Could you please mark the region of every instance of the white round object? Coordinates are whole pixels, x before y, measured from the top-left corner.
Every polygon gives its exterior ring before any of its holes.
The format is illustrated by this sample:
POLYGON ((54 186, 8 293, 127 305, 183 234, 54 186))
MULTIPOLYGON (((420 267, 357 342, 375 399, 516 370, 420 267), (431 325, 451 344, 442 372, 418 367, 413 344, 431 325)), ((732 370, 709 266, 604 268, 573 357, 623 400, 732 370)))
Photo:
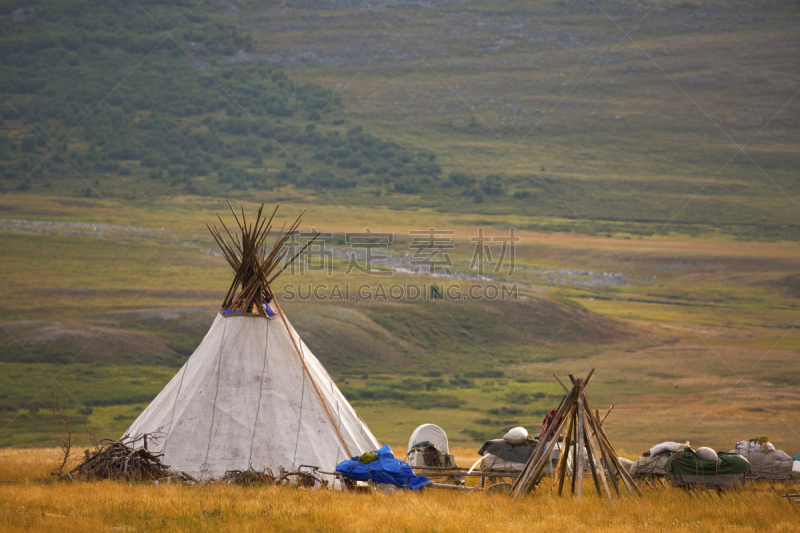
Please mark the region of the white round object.
POLYGON ((700 447, 695 452, 698 457, 706 461, 719 462, 720 460, 715 451, 708 447, 700 447))
POLYGON ((515 427, 510 430, 505 434, 503 438, 507 443, 512 444, 522 444, 527 442, 528 436, 528 431, 523 427, 515 427))
POLYGON ((449 450, 448 440, 446 434, 442 428, 434 424, 423 424, 415 429, 411 436, 408 447, 409 450, 416 444, 427 441, 431 443, 443 453, 448 454, 449 450))

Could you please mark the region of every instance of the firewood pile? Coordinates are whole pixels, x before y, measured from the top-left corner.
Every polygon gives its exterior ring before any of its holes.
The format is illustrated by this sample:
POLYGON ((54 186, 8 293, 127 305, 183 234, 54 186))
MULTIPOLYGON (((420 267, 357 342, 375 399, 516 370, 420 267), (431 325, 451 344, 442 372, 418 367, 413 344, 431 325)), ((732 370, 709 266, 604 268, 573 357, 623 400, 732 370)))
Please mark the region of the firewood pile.
POLYGON ((251 467, 246 470, 230 470, 226 471, 222 479, 223 482, 242 486, 251 486, 270 485, 275 481, 276 477, 271 470, 261 471, 256 470, 251 467))
POLYGON ((89 480, 100 480, 105 479, 129 481, 134 480, 138 481, 153 480, 176 475, 171 468, 160 461, 163 454, 152 452, 143 447, 133 448, 130 441, 124 440, 103 439, 94 451, 84 450, 85 457, 77 467, 70 472, 74 476, 89 480))

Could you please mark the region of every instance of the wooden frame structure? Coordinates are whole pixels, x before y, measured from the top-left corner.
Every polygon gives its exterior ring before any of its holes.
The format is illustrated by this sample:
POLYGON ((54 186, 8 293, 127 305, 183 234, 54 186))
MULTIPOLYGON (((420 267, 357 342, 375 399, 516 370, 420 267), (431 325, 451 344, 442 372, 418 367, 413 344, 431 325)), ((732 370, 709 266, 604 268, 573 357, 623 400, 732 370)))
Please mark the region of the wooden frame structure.
POLYGON ((241 220, 228 200, 229 207, 233 215, 241 234, 232 234, 218 214, 217 216, 229 239, 215 226, 206 225, 217 243, 235 275, 222 306, 222 310, 238 311, 267 316, 264 306, 272 300, 271 283, 296 260, 303 251, 317 239, 319 232, 274 274, 272 274, 289 252, 283 246, 297 230, 302 220, 303 210, 288 230, 283 226, 271 248, 267 248, 266 241, 272 229, 272 222, 280 205, 276 206, 270 218, 262 217, 264 203, 259 209, 254 222, 248 224, 242 207, 241 212, 241 220))
POLYGON ((431 478, 446 478, 452 481, 456 485, 461 485, 467 478, 478 479, 479 485, 471 488, 485 489, 486 479, 505 479, 503 478, 515 479, 519 476, 519 472, 513 472, 493 471, 489 472, 477 471, 470 472, 469 469, 461 467, 418 467, 414 469, 415 473, 431 478))
POLYGON ((620 495, 620 484, 634 497, 643 493, 628 472, 621 464, 602 428, 601 421, 593 415, 585 392, 594 374, 594 368, 585 379, 576 378, 569 373, 573 386, 569 391, 556 375, 557 380, 567 393, 559 406, 556 416, 510 490, 509 494, 515 499, 535 489, 550 456, 559 439, 559 434, 564 433, 564 440, 561 446, 557 466, 551 478, 551 497, 554 493, 558 484, 558 494, 562 495, 566 474, 566 468, 571 446, 575 445, 575 461, 571 483, 571 492, 580 500, 582 495, 584 463, 588 461, 597 492, 602 497, 601 482, 609 501, 612 501, 612 494, 608 481, 609 479, 616 494, 620 495), (592 444, 595 440, 597 447, 592 444), (621 482, 616 481, 618 476, 621 482))

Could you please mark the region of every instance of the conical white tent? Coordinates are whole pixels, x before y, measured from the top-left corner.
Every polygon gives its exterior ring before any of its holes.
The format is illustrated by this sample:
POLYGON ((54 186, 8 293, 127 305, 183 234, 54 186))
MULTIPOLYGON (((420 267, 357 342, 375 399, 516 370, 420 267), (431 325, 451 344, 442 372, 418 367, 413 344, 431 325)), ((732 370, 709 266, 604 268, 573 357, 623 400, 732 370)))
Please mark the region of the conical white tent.
POLYGON ((235 313, 224 316, 219 314, 201 344, 182 368, 126 432, 126 436, 149 435, 148 449, 164 453, 163 462, 179 471, 184 471, 197 478, 221 477, 226 470, 254 468, 279 471, 280 467, 293 471, 302 465, 317 466, 326 471, 333 471, 337 463, 354 455, 380 448, 379 443, 336 386, 322 365, 294 331, 290 328, 303 355, 305 367, 280 316, 273 318, 235 313))
POLYGON ((304 465, 313 466, 332 473, 338 462, 381 446, 282 313, 269 284, 284 270, 276 268, 287 252, 281 252, 283 245, 300 224, 300 218, 275 242, 270 253, 264 243, 270 231, 272 218, 262 220, 260 209, 254 224, 248 225, 242 211, 242 222, 236 217, 242 237, 235 237, 225 228, 230 239, 227 243, 218 229, 211 230, 236 275, 220 312, 199 347, 162 391, 127 430, 125 437, 137 439, 136 445, 143 445, 146 437, 148 450, 163 453, 162 463, 201 479, 222 477, 227 470, 270 469, 277 474, 281 468, 293 471, 304 465), (272 310, 270 302, 277 307, 277 316, 272 310))

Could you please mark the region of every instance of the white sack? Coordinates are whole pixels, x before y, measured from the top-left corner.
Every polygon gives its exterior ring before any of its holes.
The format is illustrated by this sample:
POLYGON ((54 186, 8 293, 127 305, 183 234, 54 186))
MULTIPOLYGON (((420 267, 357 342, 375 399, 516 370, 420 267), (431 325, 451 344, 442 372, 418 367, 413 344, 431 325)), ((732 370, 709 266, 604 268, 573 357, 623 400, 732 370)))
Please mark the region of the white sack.
POLYGON ((620 457, 618 457, 619 460, 621 464, 629 474, 635 462, 628 459, 620 457))
POLYGON ((505 434, 503 438, 507 443, 515 445, 518 444, 522 444, 526 442, 528 438, 528 431, 523 427, 515 427, 510 430, 505 434))
POLYGON ((715 462, 719 462, 720 460, 715 451, 708 447, 700 447, 695 452, 698 457, 703 460, 708 461, 715 462))
POLYGON ((654 456, 667 451, 674 453, 676 453, 680 450, 683 445, 679 443, 671 441, 666 441, 654 446, 650 450, 650 456, 654 456))

